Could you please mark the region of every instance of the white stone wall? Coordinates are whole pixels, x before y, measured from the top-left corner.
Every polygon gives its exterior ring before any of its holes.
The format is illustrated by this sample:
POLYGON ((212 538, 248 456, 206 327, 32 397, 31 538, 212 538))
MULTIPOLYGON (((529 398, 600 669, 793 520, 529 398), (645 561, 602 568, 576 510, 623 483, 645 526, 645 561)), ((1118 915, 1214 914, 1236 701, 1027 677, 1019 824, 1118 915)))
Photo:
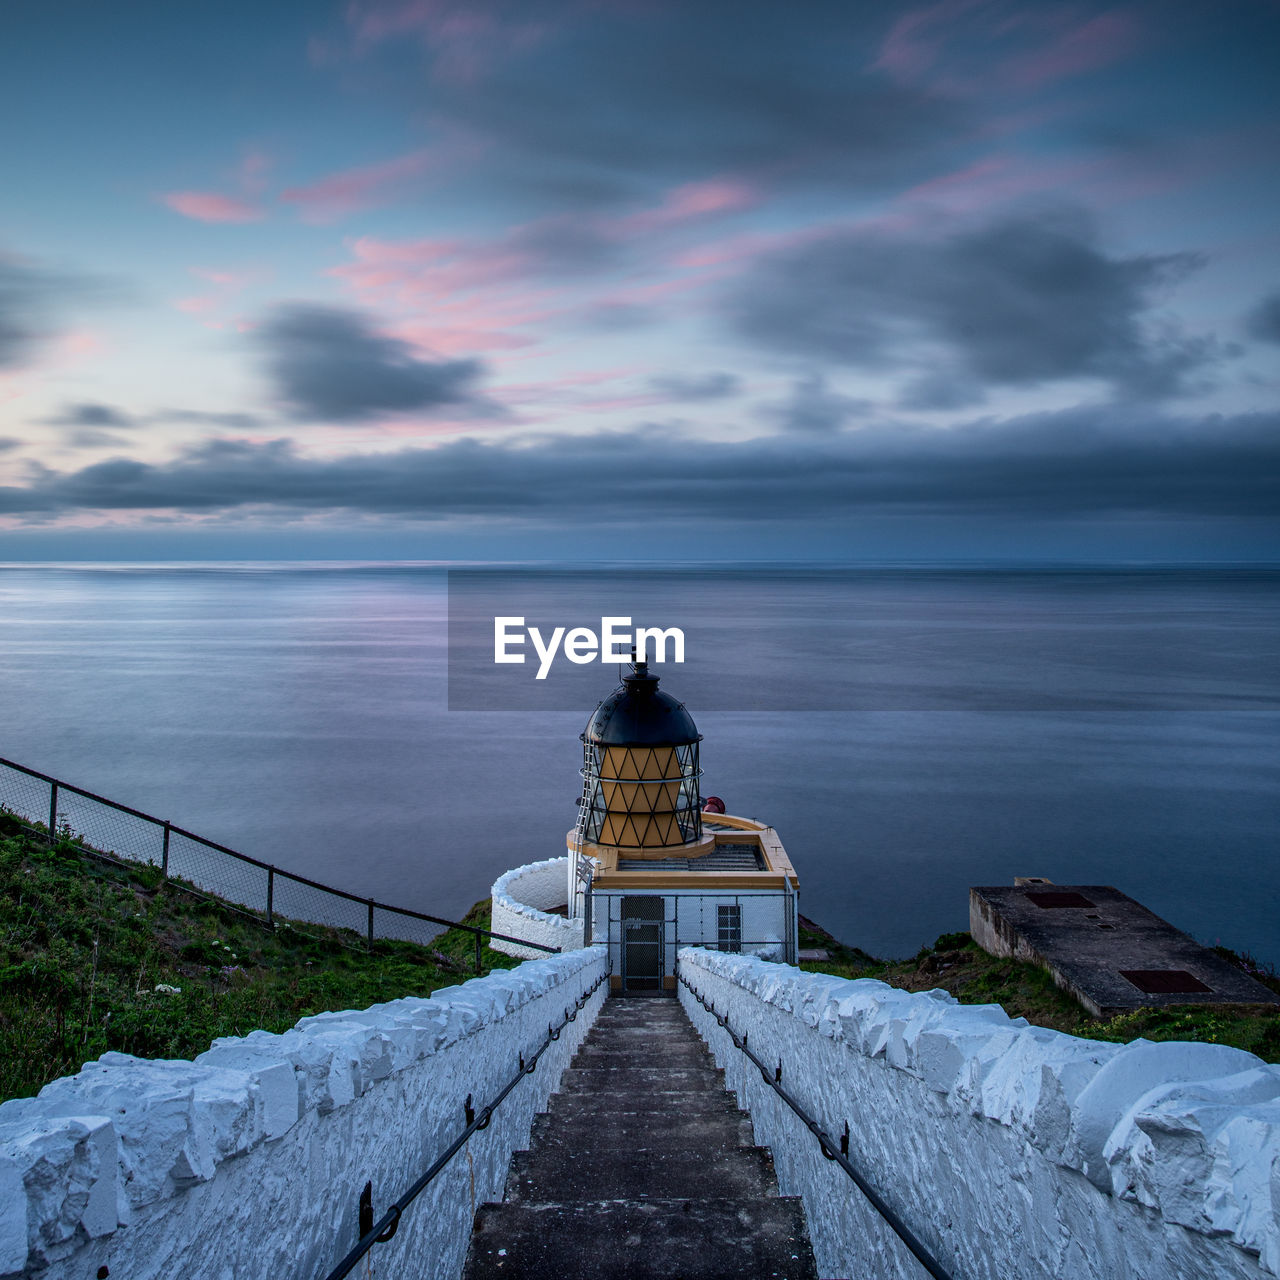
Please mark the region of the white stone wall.
MULTIPOLYGON (((946 992, 906 993, 874 980, 849 981, 743 957, 685 948, 679 969, 766 1063, 783 1067, 782 1083, 837 1139, 848 1122, 851 1160, 958 1280, 1254 1280, 1280 1274, 1280 1069, 1242 1051, 1212 1044, 1134 1042, 1126 1046, 1080 1039, 1011 1019, 997 1006, 961 1006, 946 992)), ((680 998, 752 1118, 757 1141, 771 1146, 782 1192, 803 1196, 821 1275, 917 1279, 925 1273, 850 1181, 705 1010, 680 986, 680 998)))
MULTIPOLYGON (((464 1100, 470 1093, 477 1109, 494 1097, 518 1068, 518 1054, 530 1055, 607 966, 603 947, 524 963, 434 994, 303 1019, 290 1032, 223 1039, 193 1061, 149 1061, 112 1052, 44 1088, 38 1097, 0 1105, 0 1275, 85 1280, 105 1265, 120 1280, 245 1280, 323 1277, 357 1240, 358 1194, 371 1179, 376 1219, 465 1128, 464 1100)), ((477 1132, 405 1213, 394 1239, 373 1249, 376 1275, 450 1277, 461 1269, 477 1204, 500 1198, 512 1150, 526 1146, 533 1115, 542 1109, 608 992, 605 984, 499 1107, 489 1128, 477 1132)))
MULTIPOLYGON (((494 931, 566 951, 584 946, 584 921, 570 920, 550 912, 549 908, 567 905, 569 857, 564 856, 519 866, 505 873, 492 885, 491 896, 492 914, 491 927, 494 931)), ((497 939, 490 939, 491 947, 507 954, 531 958, 544 953, 497 939)))

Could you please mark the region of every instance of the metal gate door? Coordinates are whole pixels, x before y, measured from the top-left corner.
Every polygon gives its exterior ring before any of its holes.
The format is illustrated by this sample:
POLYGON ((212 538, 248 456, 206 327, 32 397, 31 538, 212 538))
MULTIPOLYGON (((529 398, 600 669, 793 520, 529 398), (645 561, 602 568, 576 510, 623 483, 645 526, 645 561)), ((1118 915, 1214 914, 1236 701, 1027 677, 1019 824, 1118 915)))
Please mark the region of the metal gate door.
POLYGON ((663 973, 665 900, 659 896, 629 896, 622 900, 623 970, 623 990, 661 990, 663 973))

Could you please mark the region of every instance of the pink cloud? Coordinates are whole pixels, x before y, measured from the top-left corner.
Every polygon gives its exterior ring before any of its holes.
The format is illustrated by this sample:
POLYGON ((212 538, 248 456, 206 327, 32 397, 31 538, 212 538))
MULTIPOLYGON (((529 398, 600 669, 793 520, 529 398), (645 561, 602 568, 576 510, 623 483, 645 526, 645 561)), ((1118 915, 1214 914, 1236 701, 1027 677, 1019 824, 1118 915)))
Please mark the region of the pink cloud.
POLYGON ((1099 15, 1068 32, 1051 46, 1011 60, 1006 68, 1006 75, 1016 86, 1033 88, 1065 78, 1095 71, 1126 56, 1137 45, 1138 25, 1128 14, 1113 10, 1099 15))
POLYGON ((1138 43, 1139 25, 1130 13, 1116 8, 1083 21, 1076 5, 1050 2, 1014 7, 1001 0, 945 0, 907 13, 893 22, 882 43, 873 67, 909 84, 927 81, 931 86, 960 94, 981 94, 994 87, 1033 90, 1062 79, 1093 72, 1129 54, 1138 43))
POLYGON ((254 270, 234 271, 201 267, 191 267, 189 273, 213 287, 206 292, 177 299, 173 304, 178 311, 197 317, 211 317, 200 320, 207 327, 219 329, 224 328, 224 321, 210 318, 216 313, 223 309, 226 304, 250 284, 269 273, 254 270))
POLYGON ((173 305, 179 310, 191 315, 203 315, 213 310, 218 306, 219 299, 211 295, 195 295, 177 300, 173 305))
POLYGON ((194 220, 216 223, 246 223, 260 220, 263 216, 262 210, 248 201, 216 193, 207 192, 179 191, 164 194, 161 198, 163 203, 176 212, 194 220))
POLYGON ((430 150, 421 149, 380 163, 340 171, 311 184, 288 188, 280 193, 281 200, 299 206, 304 220, 318 222, 329 221, 375 205, 391 195, 399 185, 420 176, 433 166, 435 158, 430 150))
POLYGON ((735 179, 720 178, 686 184, 668 191, 659 206, 601 224, 606 234, 626 236, 640 235, 712 216, 737 212, 754 207, 761 202, 761 194, 755 186, 735 179))
POLYGON ((942 2, 906 13, 895 21, 883 40, 874 68, 885 71, 899 79, 916 80, 934 67, 947 36, 947 27, 956 18, 975 7, 982 0, 942 0, 942 2))
POLYGON ((434 53, 434 74, 458 83, 476 83, 498 62, 542 43, 550 29, 543 21, 516 20, 495 14, 473 0, 366 0, 356 2, 346 10, 357 53, 392 38, 414 35, 421 39, 434 53))
POLYGON ((272 159, 265 151, 252 147, 242 158, 239 173, 239 184, 245 192, 260 193, 266 188, 267 176, 272 166, 272 159))

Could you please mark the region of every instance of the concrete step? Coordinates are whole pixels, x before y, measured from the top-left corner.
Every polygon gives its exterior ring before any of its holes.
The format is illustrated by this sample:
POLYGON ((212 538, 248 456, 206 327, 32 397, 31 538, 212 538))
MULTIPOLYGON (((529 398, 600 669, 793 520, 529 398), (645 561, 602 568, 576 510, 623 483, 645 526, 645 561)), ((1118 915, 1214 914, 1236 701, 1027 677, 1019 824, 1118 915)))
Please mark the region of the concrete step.
POLYGON ((724 1091, 723 1072, 709 1067, 679 1067, 671 1068, 608 1066, 601 1065, 585 1068, 570 1067, 562 1075, 560 1089, 566 1093, 603 1090, 622 1090, 638 1097, 645 1094, 718 1091, 724 1091))
POLYGON ((564 1204, 481 1206, 464 1276, 468 1280, 514 1277, 524 1280, 718 1280, 731 1277, 743 1280, 818 1280, 800 1201, 790 1197, 745 1200, 700 1196, 688 1199, 654 1199, 629 1203, 604 1200, 564 1204))
POLYGON ((704 1045, 685 1043, 681 1041, 664 1041, 656 1045, 650 1040, 632 1044, 620 1043, 616 1038, 595 1043, 585 1042, 578 1050, 572 1062, 576 1069, 623 1066, 632 1067, 648 1061, 665 1068, 676 1066, 702 1066, 714 1068, 714 1061, 704 1045))
POLYGON ((683 1088, 664 1092, 655 1090, 639 1095, 633 1091, 603 1088, 566 1091, 551 1095, 547 1113, 554 1115, 577 1115, 584 1098, 596 1115, 628 1115, 655 1118, 717 1114, 725 1114, 735 1117, 745 1114, 739 1110, 735 1100, 721 1088, 702 1090, 683 1088))
POLYGON ((777 1188, 771 1155, 765 1147, 717 1147, 704 1150, 693 1149, 677 1141, 665 1143, 654 1141, 644 1147, 617 1149, 594 1146, 585 1149, 573 1144, 540 1144, 536 1150, 514 1152, 503 1197, 508 1203, 565 1202, 593 1199, 636 1199, 697 1197, 711 1188, 724 1197, 743 1198, 776 1196, 777 1188))
POLYGON ((462 1280, 514 1277, 518 1280, 712 1280, 817 1280, 800 1201, 779 1196, 770 1151, 754 1145, 750 1120, 724 1088, 724 1077, 677 1001, 610 999, 605 1004, 542 1115, 535 1117, 528 1150, 514 1152, 502 1202, 480 1207, 462 1280))
POLYGON ((535 1150, 544 1145, 571 1146, 582 1151, 593 1145, 607 1150, 620 1151, 682 1141, 697 1148, 753 1146, 753 1136, 750 1119, 745 1113, 735 1109, 703 1110, 693 1114, 681 1111, 667 1111, 650 1113, 598 1111, 588 1103, 576 1109, 562 1108, 535 1116, 530 1139, 530 1149, 535 1150))

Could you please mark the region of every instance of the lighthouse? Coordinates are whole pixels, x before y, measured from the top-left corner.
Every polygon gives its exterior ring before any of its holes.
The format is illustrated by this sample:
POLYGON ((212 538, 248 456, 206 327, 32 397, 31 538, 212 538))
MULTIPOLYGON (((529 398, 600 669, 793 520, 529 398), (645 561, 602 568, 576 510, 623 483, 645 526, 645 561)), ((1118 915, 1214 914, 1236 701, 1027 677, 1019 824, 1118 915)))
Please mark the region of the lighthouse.
POLYGON ((749 953, 794 964, 798 926, 798 879, 776 831, 765 822, 724 813, 721 801, 704 802, 701 793, 701 735, 686 705, 662 689, 645 661, 635 660, 617 688, 594 709, 582 734, 583 758, 578 820, 568 835, 568 918, 582 921, 584 943, 607 943, 611 951, 613 989, 623 994, 674 992, 676 952, 686 944, 749 953))
MULTIPOLYGON (((776 829, 763 820, 729 814, 719 797, 702 798, 701 735, 686 705, 661 688, 647 662, 634 656, 618 687, 596 706, 580 735, 582 754, 577 820, 567 834, 567 854, 515 867, 498 878, 492 888, 492 923, 497 932, 538 945, 542 950, 495 938, 493 947, 524 958, 587 945, 608 945, 613 992, 628 995, 674 994, 677 951, 687 945, 748 954, 793 965, 797 959, 799 881, 776 829)), ((716 788, 732 795, 732 779, 720 779, 716 788)))

